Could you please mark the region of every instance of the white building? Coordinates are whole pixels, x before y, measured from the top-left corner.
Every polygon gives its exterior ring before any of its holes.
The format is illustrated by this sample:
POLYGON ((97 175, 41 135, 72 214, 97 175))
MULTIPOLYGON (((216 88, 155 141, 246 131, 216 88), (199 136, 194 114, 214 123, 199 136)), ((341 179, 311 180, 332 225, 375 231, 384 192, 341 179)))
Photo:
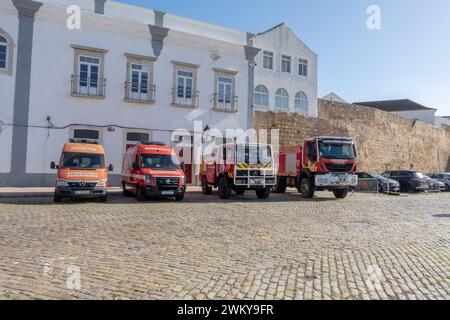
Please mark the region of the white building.
POLYGON ((450 116, 436 116, 435 121, 435 125, 440 128, 450 127, 450 116))
POLYGON ((332 92, 327 95, 323 97, 322 96, 322 100, 326 100, 331 101, 342 103, 348 103, 348 102, 333 92, 332 92))
POLYGON ((373 108, 388 112, 408 119, 421 121, 431 125, 435 125, 435 116, 437 109, 426 107, 408 99, 404 99, 400 100, 373 101, 369 102, 357 102, 353 104, 355 104, 373 108))
POLYGON ((255 87, 254 106, 256 110, 268 110, 276 112, 285 112, 302 114, 306 116, 317 117, 318 113, 317 106, 317 65, 318 61, 317 56, 309 47, 305 45, 289 27, 284 24, 281 24, 261 33, 254 35, 252 43, 256 47, 261 49, 256 58, 257 65, 255 69, 255 87))
MULTIPOLYGON (((58 160, 62 146, 70 138, 87 138, 96 140, 104 145, 108 163, 114 164, 116 170, 110 175, 113 185, 119 183, 123 155, 127 146, 141 140, 156 140, 171 144, 184 138, 171 136, 174 130, 182 128, 192 133, 195 121, 201 121, 203 128, 218 129, 249 129, 252 125, 253 88, 261 83, 268 88, 271 110, 277 104, 285 106, 284 99, 276 95, 277 88, 284 88, 289 94, 288 110, 293 113, 299 105, 299 111, 312 116, 317 116, 317 58, 285 25, 254 37, 250 34, 143 8, 131 6, 108 0, 49 0, 40 2, 28 0, 0 0, 0 144, 3 150, 0 154, 0 186, 45 186, 54 184, 55 174, 49 167, 49 162, 58 160), (73 22, 73 3, 81 7, 81 29, 69 29, 66 21, 73 22), (263 70, 263 55, 257 45, 274 54, 271 71, 263 70), (281 53, 291 57, 291 73, 282 73, 283 65, 281 53), (306 75, 296 75, 300 59, 307 60, 306 75), (293 102, 297 92, 303 92, 307 98, 306 108, 304 99, 293 102)), ((194 182, 199 167, 187 165, 187 176, 194 182)), ((183 140, 189 144, 191 138, 187 133, 183 140)))

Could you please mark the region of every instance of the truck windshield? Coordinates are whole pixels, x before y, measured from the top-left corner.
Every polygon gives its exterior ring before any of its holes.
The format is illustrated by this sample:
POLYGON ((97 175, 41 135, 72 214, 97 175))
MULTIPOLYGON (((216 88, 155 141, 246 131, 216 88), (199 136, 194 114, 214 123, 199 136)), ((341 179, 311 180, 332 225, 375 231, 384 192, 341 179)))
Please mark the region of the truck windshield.
POLYGON ((267 164, 272 162, 272 154, 270 146, 251 146, 237 145, 237 163, 242 163, 251 164, 255 163, 260 164, 267 164))
POLYGON ((319 142, 319 153, 320 157, 331 159, 351 159, 355 158, 355 152, 353 144, 333 143, 331 143, 319 142))
POLYGON ((62 158, 62 168, 75 169, 101 169, 105 168, 104 161, 104 156, 101 154, 74 153, 71 152, 64 152, 62 158))
POLYGON ((178 160, 176 156, 167 155, 151 154, 143 154, 141 157, 142 168, 147 169, 156 169, 160 168, 167 169, 179 169, 180 165, 178 160))

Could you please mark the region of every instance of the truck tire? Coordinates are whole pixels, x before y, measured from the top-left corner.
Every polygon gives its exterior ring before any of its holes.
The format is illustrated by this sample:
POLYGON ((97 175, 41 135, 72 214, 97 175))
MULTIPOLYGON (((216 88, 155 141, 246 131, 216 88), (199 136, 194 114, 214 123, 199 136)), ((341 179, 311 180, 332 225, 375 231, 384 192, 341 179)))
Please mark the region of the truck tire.
POLYGON ((202 187, 202 193, 205 195, 211 195, 212 193, 212 187, 208 185, 208 182, 206 177, 204 177, 203 176, 201 185, 202 187))
POLYGON ((348 193, 349 190, 347 189, 341 189, 337 190, 334 190, 333 192, 336 198, 341 199, 343 199, 347 197, 348 193))
POLYGON ((101 197, 100 198, 100 202, 105 203, 106 203, 108 199, 108 195, 107 194, 101 197))
POLYGON ((314 197, 315 190, 313 188, 309 178, 305 177, 301 179, 300 184, 300 190, 299 190, 302 195, 303 198, 308 198, 310 199, 314 197))
POLYGON ((271 192, 271 188, 270 187, 266 187, 261 189, 256 190, 256 194, 259 200, 260 199, 265 200, 269 198, 271 192))
POLYGON ((226 178, 222 177, 220 177, 218 183, 218 189, 219 197, 222 199, 229 199, 229 198, 231 194, 231 188, 226 180, 226 178))
POLYGON ((185 193, 183 192, 184 193, 177 194, 175 197, 176 201, 180 202, 184 200, 184 197, 185 193))
POLYGON ((136 196, 137 200, 141 202, 141 201, 145 201, 145 193, 143 189, 143 188, 138 185, 136 187, 136 196))
POLYGON ((55 194, 54 197, 54 202, 56 203, 60 203, 62 199, 60 198, 62 197, 60 197, 55 194))
POLYGON ((235 190, 236 194, 241 196, 245 194, 246 190, 245 188, 236 188, 235 190))
POLYGON ((132 193, 127 190, 125 186, 125 183, 122 183, 122 186, 123 192, 122 192, 124 197, 128 197, 132 196, 132 193))
POLYGON ((273 188, 273 192, 276 193, 281 193, 279 194, 285 193, 287 188, 286 179, 284 178, 279 177, 278 176, 277 181, 276 185, 273 188))

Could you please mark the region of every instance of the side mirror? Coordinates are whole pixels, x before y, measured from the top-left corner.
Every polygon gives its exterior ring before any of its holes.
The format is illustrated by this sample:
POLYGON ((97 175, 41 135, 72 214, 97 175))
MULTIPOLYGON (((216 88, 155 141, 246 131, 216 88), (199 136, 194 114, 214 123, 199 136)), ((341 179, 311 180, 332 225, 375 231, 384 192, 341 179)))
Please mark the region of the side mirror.
POLYGON ((132 166, 132 169, 135 170, 139 170, 139 168, 138 163, 134 162, 132 166))
POLYGON ((108 168, 109 173, 110 172, 114 171, 114 167, 113 164, 110 164, 108 168))
POLYGON ((57 169, 57 166, 53 160, 50 165, 50 169, 54 170, 57 169))

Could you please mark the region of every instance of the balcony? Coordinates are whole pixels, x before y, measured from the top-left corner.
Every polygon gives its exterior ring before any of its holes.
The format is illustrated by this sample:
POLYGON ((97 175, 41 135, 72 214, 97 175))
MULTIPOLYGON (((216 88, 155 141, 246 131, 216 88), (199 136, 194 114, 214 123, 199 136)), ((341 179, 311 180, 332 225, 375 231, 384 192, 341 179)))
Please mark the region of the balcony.
POLYGON ((71 96, 103 99, 105 98, 106 79, 93 78, 87 77, 81 77, 78 75, 71 75, 71 96))
POLYGON ((156 85, 151 85, 145 86, 133 84, 132 82, 126 81, 125 84, 125 96, 124 100, 128 102, 133 102, 147 104, 151 104, 155 103, 156 85))
POLYGON ((214 111, 223 112, 228 112, 232 113, 237 112, 238 100, 238 96, 234 96, 234 95, 226 97, 217 93, 212 94, 213 105, 213 109, 214 111))
POLYGON ((195 91, 191 93, 189 92, 182 91, 178 91, 177 88, 172 88, 172 105, 177 107, 190 108, 198 108, 199 106, 198 101, 199 103, 199 91, 195 91))

